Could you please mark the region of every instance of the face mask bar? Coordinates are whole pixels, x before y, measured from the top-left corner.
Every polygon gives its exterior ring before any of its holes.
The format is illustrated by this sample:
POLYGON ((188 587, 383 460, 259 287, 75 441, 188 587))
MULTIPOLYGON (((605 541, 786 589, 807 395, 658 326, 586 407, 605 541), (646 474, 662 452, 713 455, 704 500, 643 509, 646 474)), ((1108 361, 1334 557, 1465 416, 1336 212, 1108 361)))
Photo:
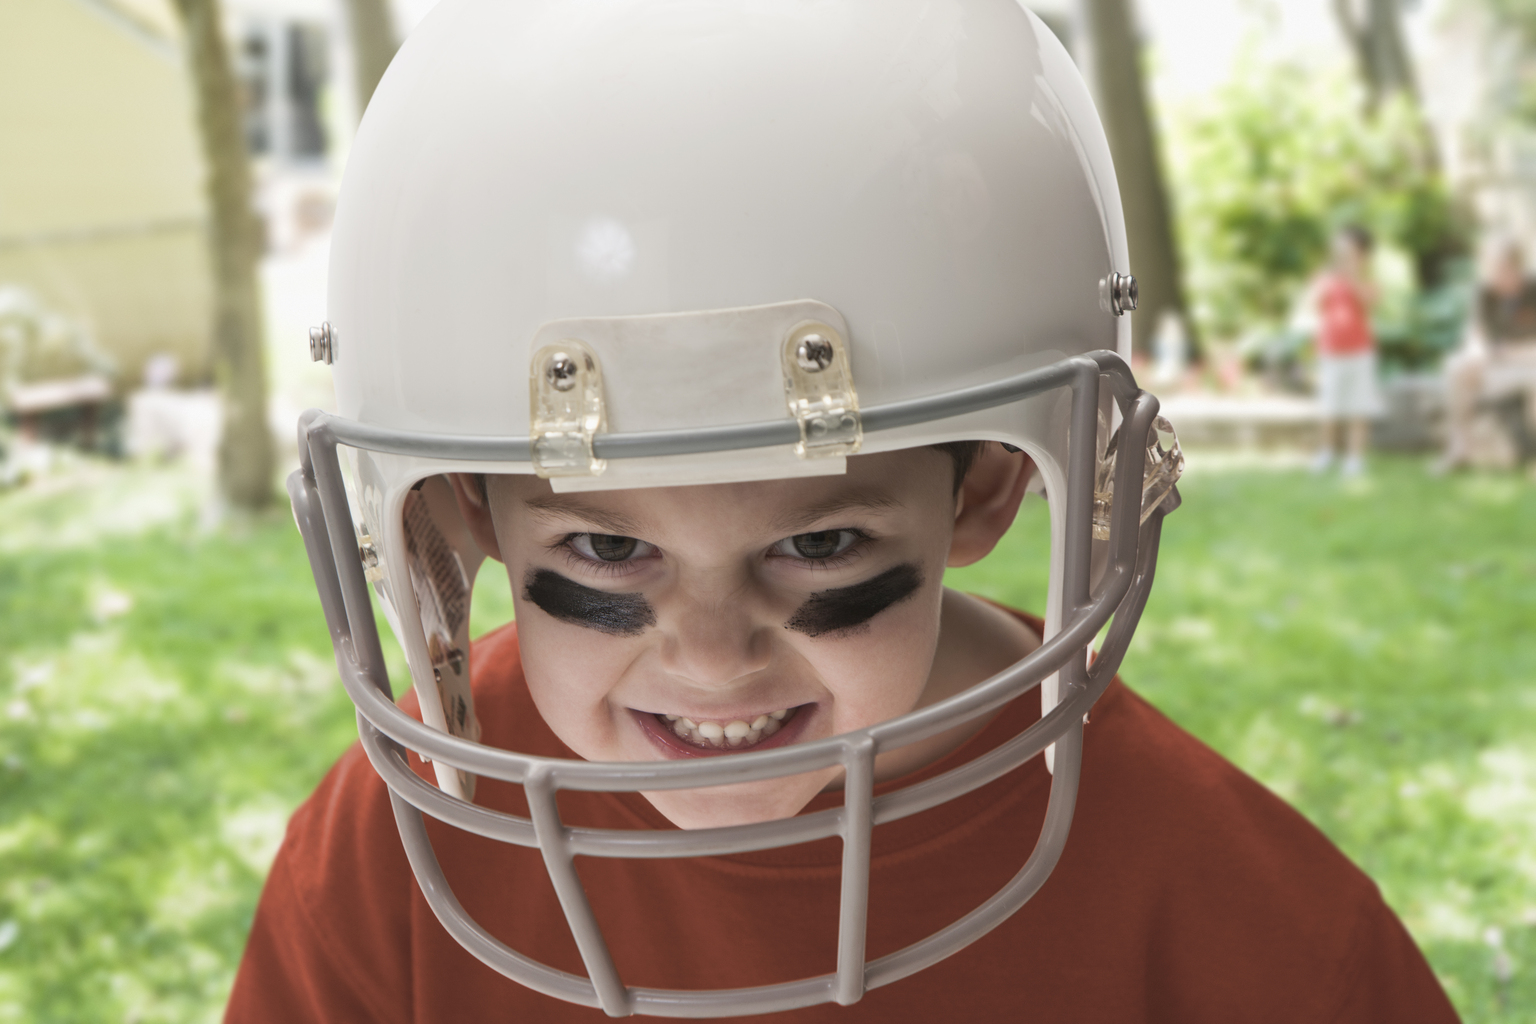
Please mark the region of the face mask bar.
MULTIPOLYGON (((1146 451, 1158 410, 1157 398, 1139 390, 1120 356, 1103 350, 985 385, 868 409, 862 414, 865 432, 936 420, 1017 401, 1063 387, 1071 389, 1071 429, 1066 482, 1063 627, 1019 663, 947 700, 856 732, 807 743, 707 760, 603 763, 532 757, 456 738, 412 718, 394 705, 342 478, 337 446, 465 461, 527 461, 528 439, 422 435, 369 426, 311 410, 300 421, 301 469, 289 477, 288 488, 318 586, 344 686, 357 708, 361 746, 387 785, 402 841, 424 895, 441 923, 473 955, 509 978, 549 996, 602 1009, 610 1016, 641 1014, 696 1018, 768 1013, 828 1002, 852 1005, 867 991, 920 971, 979 939, 1016 912, 1043 884, 1061 855, 1072 819, 1081 767, 1083 719, 1116 673, 1151 590, 1162 518, 1180 503, 1174 487, 1144 515, 1141 500, 1116 500, 1109 510, 1108 562, 1096 587, 1091 587, 1099 387, 1107 380, 1124 419, 1117 438, 1120 452, 1146 451), (740 989, 666 990, 629 987, 620 979, 573 864, 576 855, 639 858, 717 856, 807 842, 835 835, 843 841, 837 972, 787 983, 740 989), (864 950, 872 827, 943 803, 1001 777, 1055 743, 1055 771, 1040 837, 1020 871, 993 897, 948 927, 900 951, 866 963, 864 950), (504 945, 466 914, 444 877, 427 835, 422 812, 478 835, 540 850, 590 977, 549 968, 504 945), (561 823, 556 804, 558 790, 629 792, 725 785, 804 773, 835 765, 846 770, 844 806, 778 821, 676 832, 579 828, 561 823), (874 798, 875 754, 910 744, 1002 707, 1058 671, 1063 699, 1038 722, 990 753, 921 783, 874 798), (531 818, 492 811, 453 797, 418 777, 405 762, 406 748, 466 772, 524 785, 531 818), (1090 668, 1087 647, 1113 616, 1113 622, 1090 668)), ((799 424, 789 420, 700 430, 597 435, 593 454, 604 459, 683 454, 798 443, 799 424)), ((1113 468, 1114 495, 1140 496, 1150 475, 1144 459, 1119 458, 1113 468)))

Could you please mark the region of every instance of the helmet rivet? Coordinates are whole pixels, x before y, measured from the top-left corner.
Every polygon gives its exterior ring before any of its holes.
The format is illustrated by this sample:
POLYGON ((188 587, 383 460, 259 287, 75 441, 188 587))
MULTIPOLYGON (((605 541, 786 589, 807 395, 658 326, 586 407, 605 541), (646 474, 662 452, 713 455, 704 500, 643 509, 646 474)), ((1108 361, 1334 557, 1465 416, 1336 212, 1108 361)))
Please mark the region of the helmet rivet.
POLYGON ((1136 309, 1138 304, 1138 285, 1133 275, 1112 273, 1109 278, 1110 301, 1113 313, 1118 316, 1136 309))
POLYGON ((799 343, 796 349, 796 361, 803 371, 815 373, 825 369, 832 363, 834 352, 832 342, 821 334, 808 334, 799 343))
POLYGON ((313 361, 331 364, 334 360, 334 347, 332 330, 328 322, 323 322, 320 326, 310 328, 309 333, 310 350, 313 361))
POLYGON ((564 392, 573 389, 576 384, 577 364, 568 354, 558 353, 551 359, 546 372, 551 385, 558 391, 564 392))

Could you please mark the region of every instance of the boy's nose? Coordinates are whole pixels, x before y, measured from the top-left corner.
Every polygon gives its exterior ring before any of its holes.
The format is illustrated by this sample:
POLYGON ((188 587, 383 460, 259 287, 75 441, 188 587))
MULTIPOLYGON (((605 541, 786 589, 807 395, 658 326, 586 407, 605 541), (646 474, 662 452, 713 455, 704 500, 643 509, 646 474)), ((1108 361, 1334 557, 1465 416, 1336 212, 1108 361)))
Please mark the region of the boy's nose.
POLYGON ((758 620, 752 609, 753 602, 744 594, 737 593, 714 600, 689 600, 671 609, 661 609, 661 626, 665 635, 662 654, 664 667, 669 672, 702 686, 720 687, 752 675, 768 667, 772 654, 772 623, 758 620))

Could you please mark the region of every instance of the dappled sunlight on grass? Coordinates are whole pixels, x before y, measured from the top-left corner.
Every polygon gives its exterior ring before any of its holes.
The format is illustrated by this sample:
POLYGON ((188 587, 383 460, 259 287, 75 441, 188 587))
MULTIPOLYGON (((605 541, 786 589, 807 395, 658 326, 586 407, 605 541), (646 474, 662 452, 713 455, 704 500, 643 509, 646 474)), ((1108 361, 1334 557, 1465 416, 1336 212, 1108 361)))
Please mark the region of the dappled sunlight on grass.
POLYGON ((115 537, 133 537, 156 527, 191 528, 201 518, 206 525, 215 498, 208 478, 182 465, 135 469, 130 473, 110 464, 83 462, 71 472, 44 479, 25 489, 0 495, 0 553, 89 548, 115 537))
POLYGON ((335 681, 332 655, 299 540, 287 511, 216 530, 199 527, 196 485, 154 499, 134 496, 136 487, 156 491, 178 481, 170 472, 92 471, 104 474, 83 490, 7 495, 0 502, 0 652, 0 938, 0 1020, 210 1021, 218 1018, 264 874, 290 812, 354 736, 351 710, 335 681))
MULTIPOLYGON (((1536 642, 1536 487, 1516 476, 1427 477, 1418 460, 1378 459, 1369 478, 1347 483, 1298 471, 1203 459, 1195 454, 1182 508, 1166 524, 1156 587, 1121 674, 1170 716, 1300 808, 1376 880, 1422 945, 1467 1021, 1525 1018, 1536 1012, 1536 642)), ((1029 507, 993 562, 951 574, 950 583, 1031 608, 1043 606, 1045 509, 1029 507)))
MULTIPOLYGON (((354 713, 341 688, 301 541, 285 506, 256 518, 216 522, 206 481, 179 468, 130 469, 87 463, 79 471, 0 497, 0 1022, 51 1020, 213 1021, 219 1019, 265 875, 291 813, 355 736, 354 713)), ((511 620, 510 588, 499 564, 487 563, 477 582, 473 624, 479 633, 511 620)), ((386 658, 397 695, 410 685, 400 650, 381 621, 386 658)))

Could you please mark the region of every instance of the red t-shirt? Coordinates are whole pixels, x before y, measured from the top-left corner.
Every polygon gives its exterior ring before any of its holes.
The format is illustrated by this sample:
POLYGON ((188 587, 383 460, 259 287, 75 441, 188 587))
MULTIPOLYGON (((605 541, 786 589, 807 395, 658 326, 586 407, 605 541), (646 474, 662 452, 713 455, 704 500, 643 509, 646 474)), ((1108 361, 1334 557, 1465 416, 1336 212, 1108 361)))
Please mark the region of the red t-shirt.
MULTIPOLYGON (((1453 1022, 1456 1015, 1418 950, 1370 881, 1301 816, 1115 682, 1091 714, 1076 818, 1059 866, 1034 899, 994 931, 945 962, 870 993, 854 1007, 824 1005, 753 1020, 784 1024, 941 1021, 1208 1022, 1453 1022)), ((442 929, 418 890, 398 839, 385 786, 354 746, 294 816, 265 888, 227 1012, 227 1022, 597 1022, 603 1013, 537 995, 480 964, 442 929)), ((578 868, 625 982, 679 988, 757 985, 826 973, 834 967, 840 846, 832 840, 736 856, 673 860, 580 859, 578 868)), ((874 830, 868 950, 871 959, 919 940, 973 908, 1016 872, 1036 840, 1050 782, 1041 758, 960 799, 874 830)), ((538 852, 483 839, 428 819, 430 835, 447 876, 468 912, 511 947, 568 972, 585 973, 538 852)), ((511 626, 477 641, 471 662, 484 742, 533 754, 572 757, 538 716, 522 678, 515 631, 511 626)), ((672 827, 638 794, 563 793, 561 811, 569 823, 622 828, 672 827)), ((951 755, 901 782, 936 774, 999 745, 1039 716, 1038 700, 1022 697, 951 755)), ((526 815, 520 787, 481 779, 478 803, 526 815)))
POLYGON ((1357 285, 1339 274, 1330 274, 1322 279, 1317 296, 1319 325, 1316 342, 1318 354, 1330 356, 1346 356, 1368 351, 1375 345, 1367 305, 1357 285))

